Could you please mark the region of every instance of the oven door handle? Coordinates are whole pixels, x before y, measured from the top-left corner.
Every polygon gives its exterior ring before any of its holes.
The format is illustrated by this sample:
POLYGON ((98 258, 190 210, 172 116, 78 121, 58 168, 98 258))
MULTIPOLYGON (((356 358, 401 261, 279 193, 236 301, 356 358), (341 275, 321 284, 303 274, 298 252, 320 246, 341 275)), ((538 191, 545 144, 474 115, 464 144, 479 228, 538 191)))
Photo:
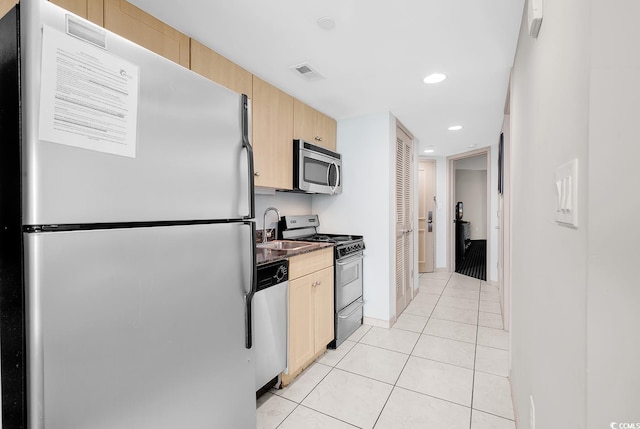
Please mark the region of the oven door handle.
POLYGON ((358 254, 354 256, 344 260, 337 260, 336 263, 338 265, 346 265, 355 261, 362 258, 363 256, 363 252, 359 252, 358 254))
POLYGON ((357 301, 358 304, 355 309, 351 311, 348 315, 345 316, 338 314, 338 317, 341 319, 346 319, 350 317, 358 310, 364 305, 364 300, 359 300, 361 301, 357 301))

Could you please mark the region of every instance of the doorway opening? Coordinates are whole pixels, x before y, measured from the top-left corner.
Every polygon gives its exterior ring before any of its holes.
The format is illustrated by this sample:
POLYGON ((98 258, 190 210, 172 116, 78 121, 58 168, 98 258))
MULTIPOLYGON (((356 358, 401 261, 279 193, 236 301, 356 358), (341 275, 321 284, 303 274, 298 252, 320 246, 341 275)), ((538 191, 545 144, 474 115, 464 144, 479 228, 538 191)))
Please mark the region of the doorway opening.
POLYGON ((489 194, 490 162, 490 148, 450 157, 449 160, 450 185, 449 190, 449 207, 453 220, 449 235, 449 260, 455 272, 486 281, 487 277, 489 237, 490 231, 489 194))

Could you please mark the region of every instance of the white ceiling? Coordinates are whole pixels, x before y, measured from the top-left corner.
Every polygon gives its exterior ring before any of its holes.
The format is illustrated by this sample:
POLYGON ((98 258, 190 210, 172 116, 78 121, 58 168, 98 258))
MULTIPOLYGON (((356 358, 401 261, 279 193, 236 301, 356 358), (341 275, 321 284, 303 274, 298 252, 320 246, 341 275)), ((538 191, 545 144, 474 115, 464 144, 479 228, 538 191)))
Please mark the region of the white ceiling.
POLYGON ((296 0, 128 0, 133 4, 208 46, 251 72, 337 120, 390 110, 420 141, 420 153, 429 145, 434 145, 434 156, 444 156, 469 151, 469 145, 488 146, 497 142, 501 127, 510 71, 513 61, 522 14, 524 0, 328 0, 318 1, 296 0), (308 83, 289 68, 307 61, 327 79, 308 83), (449 77, 441 84, 425 85, 422 78, 433 72, 443 72, 449 77), (325 15, 333 18, 336 24, 333 30, 323 30, 316 21, 325 15), (456 132, 447 131, 447 126, 461 124, 463 129, 456 132))

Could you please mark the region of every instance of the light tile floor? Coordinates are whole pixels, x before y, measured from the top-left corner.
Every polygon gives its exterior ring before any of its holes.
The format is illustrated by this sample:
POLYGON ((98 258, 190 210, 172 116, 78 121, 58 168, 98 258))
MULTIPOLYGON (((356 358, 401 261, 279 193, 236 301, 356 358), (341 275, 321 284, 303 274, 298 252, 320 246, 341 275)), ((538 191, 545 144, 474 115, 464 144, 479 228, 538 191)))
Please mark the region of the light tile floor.
POLYGON ((508 370, 508 334, 503 329, 497 288, 482 281, 457 274, 434 273, 420 275, 420 292, 390 330, 364 325, 336 350, 330 350, 304 372, 287 388, 268 392, 257 401, 257 429, 354 429, 515 429, 508 370))

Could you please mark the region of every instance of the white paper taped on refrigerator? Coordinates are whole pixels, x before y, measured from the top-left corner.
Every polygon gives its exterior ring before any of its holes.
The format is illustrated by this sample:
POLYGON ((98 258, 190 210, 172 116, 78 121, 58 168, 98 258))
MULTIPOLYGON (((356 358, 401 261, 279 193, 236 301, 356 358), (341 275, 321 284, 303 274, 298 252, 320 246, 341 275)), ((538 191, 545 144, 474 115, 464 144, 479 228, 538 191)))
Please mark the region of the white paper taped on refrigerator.
POLYGON ((91 150, 129 157, 136 157, 136 143, 139 67, 87 42, 56 30, 48 26, 43 27, 42 70, 40 114, 40 137, 44 140, 91 150))

